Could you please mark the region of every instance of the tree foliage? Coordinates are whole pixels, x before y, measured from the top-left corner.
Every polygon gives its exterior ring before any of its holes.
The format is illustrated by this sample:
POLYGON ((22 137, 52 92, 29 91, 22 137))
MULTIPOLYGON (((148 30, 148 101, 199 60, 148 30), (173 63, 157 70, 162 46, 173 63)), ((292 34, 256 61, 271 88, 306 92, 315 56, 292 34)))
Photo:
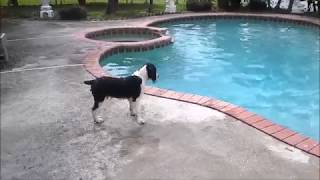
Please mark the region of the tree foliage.
POLYGON ((18 0, 8 0, 7 5, 10 6, 18 7, 19 5, 18 0))
POLYGON ((187 10, 192 11, 207 11, 211 10, 212 5, 211 0, 187 0, 186 2, 186 6, 187 10))
POLYGON ((86 6, 86 0, 78 0, 79 5, 82 6, 86 6))

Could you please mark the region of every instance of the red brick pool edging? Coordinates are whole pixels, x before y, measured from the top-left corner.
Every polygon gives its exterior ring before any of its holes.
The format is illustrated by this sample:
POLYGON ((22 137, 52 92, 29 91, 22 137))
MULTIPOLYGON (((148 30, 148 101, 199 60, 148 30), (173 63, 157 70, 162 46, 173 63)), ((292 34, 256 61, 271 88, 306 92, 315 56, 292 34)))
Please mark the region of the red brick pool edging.
MULTIPOLYGON (((173 42, 173 38, 166 34, 165 28, 150 27, 151 25, 155 25, 160 23, 187 20, 214 19, 219 18, 224 18, 233 19, 237 18, 248 19, 267 20, 281 22, 288 22, 320 28, 320 21, 315 19, 298 16, 273 14, 254 14, 232 13, 202 13, 200 14, 181 14, 155 18, 149 21, 148 20, 136 27, 122 27, 134 32, 134 29, 137 29, 135 33, 141 33, 137 31, 142 31, 145 33, 155 33, 156 35, 154 39, 137 42, 105 42, 93 39, 88 39, 88 37, 95 37, 101 34, 106 34, 109 29, 113 29, 112 33, 118 33, 115 29, 123 29, 121 28, 109 28, 92 30, 78 35, 77 37, 83 40, 94 42, 99 46, 97 50, 89 52, 84 61, 85 63, 84 68, 95 77, 107 76, 111 76, 111 74, 105 72, 99 64, 100 60, 112 55, 125 52, 132 52, 145 51, 166 46, 173 42)), ((191 103, 210 108, 221 112, 241 121, 242 122, 289 145, 313 155, 320 157, 320 143, 312 139, 273 122, 259 115, 249 111, 242 107, 223 101, 203 96, 179 92, 153 87, 146 87, 144 93, 149 95, 191 103)))

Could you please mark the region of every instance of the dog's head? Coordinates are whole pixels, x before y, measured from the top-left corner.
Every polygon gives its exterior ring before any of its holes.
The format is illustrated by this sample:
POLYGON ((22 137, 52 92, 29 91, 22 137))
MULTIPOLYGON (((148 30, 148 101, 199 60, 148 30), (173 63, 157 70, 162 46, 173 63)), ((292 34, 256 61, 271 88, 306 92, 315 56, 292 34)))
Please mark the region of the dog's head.
POLYGON ((154 64, 148 63, 146 64, 146 68, 148 79, 150 79, 154 82, 156 81, 157 77, 158 77, 156 68, 154 64))

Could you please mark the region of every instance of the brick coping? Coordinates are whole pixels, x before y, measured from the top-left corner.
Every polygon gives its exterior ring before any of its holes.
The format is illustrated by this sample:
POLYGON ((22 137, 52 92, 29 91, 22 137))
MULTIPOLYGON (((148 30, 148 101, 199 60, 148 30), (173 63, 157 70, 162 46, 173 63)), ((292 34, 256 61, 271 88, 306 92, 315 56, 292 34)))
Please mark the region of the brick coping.
MULTIPOLYGON (((166 34, 166 28, 151 27, 167 22, 171 22, 187 20, 214 19, 253 19, 266 21, 287 22, 313 27, 320 28, 320 20, 318 19, 294 15, 272 14, 258 14, 236 13, 188 13, 186 14, 173 14, 169 16, 159 16, 143 22, 136 26, 99 29, 92 29, 89 31, 77 34, 76 37, 81 40, 90 41, 96 43, 98 47, 97 49, 88 53, 84 61, 84 68, 95 77, 107 76, 111 76, 110 72, 105 72, 100 65, 100 60, 115 54, 126 52, 132 52, 145 51, 166 46, 173 42, 173 38, 166 34), (157 35, 154 38, 149 40, 137 42, 108 42, 88 38, 103 35, 105 31, 114 30, 114 34, 118 30, 123 31, 123 29, 129 29, 138 34, 141 30, 147 33, 153 33, 157 35)), ((277 124, 259 115, 231 103, 220 100, 198 95, 173 91, 154 87, 147 86, 144 93, 149 95, 191 103, 210 108, 221 112, 239 120, 244 123, 287 144, 313 155, 320 158, 320 142, 317 141, 277 124)))

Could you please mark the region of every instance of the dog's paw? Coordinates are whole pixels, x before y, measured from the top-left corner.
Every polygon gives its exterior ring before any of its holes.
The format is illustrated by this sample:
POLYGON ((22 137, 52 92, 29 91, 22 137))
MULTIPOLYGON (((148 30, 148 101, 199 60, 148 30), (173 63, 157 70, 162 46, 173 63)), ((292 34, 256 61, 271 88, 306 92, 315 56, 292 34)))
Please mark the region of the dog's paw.
POLYGON ((137 123, 140 125, 144 125, 145 123, 145 121, 143 120, 137 120, 137 123))
POLYGON ((99 116, 94 119, 94 123, 99 124, 103 123, 104 121, 102 117, 100 116, 99 116))

